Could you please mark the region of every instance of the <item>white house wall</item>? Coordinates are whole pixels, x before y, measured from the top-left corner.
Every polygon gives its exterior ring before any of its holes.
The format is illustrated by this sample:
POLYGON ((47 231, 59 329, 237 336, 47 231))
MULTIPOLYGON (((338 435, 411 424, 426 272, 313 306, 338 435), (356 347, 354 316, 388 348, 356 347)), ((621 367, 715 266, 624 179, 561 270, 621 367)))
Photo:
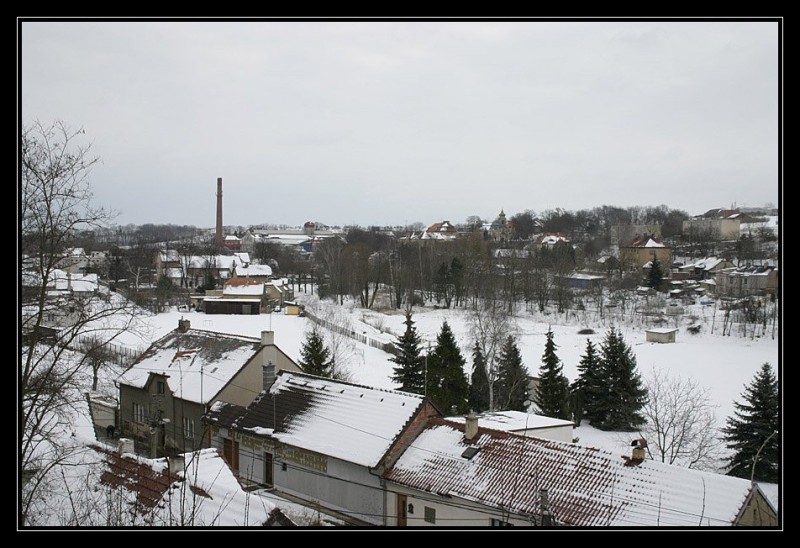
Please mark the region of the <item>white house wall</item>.
MULTIPOLYGON (((493 508, 479 504, 469 500, 455 497, 442 497, 434 494, 411 490, 395 484, 387 484, 387 507, 389 511, 389 518, 386 525, 397 526, 397 495, 401 494, 407 497, 406 504, 413 507, 413 514, 408 506, 406 526, 411 527, 443 527, 452 528, 475 527, 491 527, 499 522, 503 522, 520 527, 531 527, 536 525, 534 518, 508 514, 499 508, 493 508), (435 511, 435 522, 431 523, 425 520, 426 507, 435 511)), ((513 495, 509 493, 509 502, 513 495)))
MULTIPOLYGON (((273 454, 273 485, 277 491, 314 503, 320 503, 323 507, 342 513, 369 524, 384 525, 384 496, 379 477, 369 473, 368 469, 362 466, 298 448, 276 443, 271 439, 239 433, 239 476, 247 481, 264 485, 264 457, 267 452, 273 454)), ((217 437, 213 445, 221 449, 222 439, 217 437)), ((220 429, 220 435, 226 435, 224 429, 220 429)))

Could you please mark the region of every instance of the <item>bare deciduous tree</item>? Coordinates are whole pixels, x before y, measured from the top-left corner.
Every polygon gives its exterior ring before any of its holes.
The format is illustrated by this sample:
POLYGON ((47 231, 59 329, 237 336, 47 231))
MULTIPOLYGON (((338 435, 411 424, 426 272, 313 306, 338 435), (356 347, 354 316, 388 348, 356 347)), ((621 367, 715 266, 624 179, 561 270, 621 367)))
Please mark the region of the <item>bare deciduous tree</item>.
POLYGON ((127 300, 101 289, 95 295, 78 297, 68 290, 55 298, 52 292, 54 280, 76 234, 85 229, 103 226, 110 221, 112 213, 92 205, 92 193, 88 178, 90 170, 100 160, 90 155, 90 145, 82 145, 84 131, 71 129, 60 121, 48 126, 35 122, 23 128, 20 136, 21 156, 20 248, 21 268, 27 289, 20 297, 20 324, 22 336, 20 347, 18 461, 23 481, 18 508, 20 524, 27 523, 27 513, 33 501, 45 495, 47 474, 76 449, 63 435, 72 424, 76 408, 83 400, 84 375, 91 374, 89 359, 85 354, 73 351, 82 341, 102 339, 109 342, 131 327, 134 317, 134 308, 127 300))
POLYGON ((485 360, 489 382, 489 389, 490 409, 494 411, 494 385, 497 379, 497 361, 502 345, 509 335, 516 336, 518 332, 518 328, 514 319, 505 312, 503 304, 493 300, 483 302, 484 306, 479 306, 474 308, 470 317, 470 334, 480 347, 485 360))
POLYGON ((718 435, 718 423, 715 413, 716 406, 713 402, 709 390, 700 386, 692 379, 685 379, 655 370, 645 382, 648 391, 649 399, 643 410, 646 418, 646 425, 640 429, 641 436, 648 441, 648 450, 654 459, 667 463, 698 469, 716 470, 720 463, 723 447, 718 435))

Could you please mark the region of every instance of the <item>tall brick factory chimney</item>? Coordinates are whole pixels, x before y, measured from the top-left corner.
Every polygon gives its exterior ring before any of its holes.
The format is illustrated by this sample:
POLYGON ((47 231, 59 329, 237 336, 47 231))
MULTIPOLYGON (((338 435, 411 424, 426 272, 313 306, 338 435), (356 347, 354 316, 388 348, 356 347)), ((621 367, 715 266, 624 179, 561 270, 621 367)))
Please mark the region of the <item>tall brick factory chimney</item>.
POLYGON ((221 177, 217 179, 217 202, 216 225, 216 245, 218 248, 222 248, 224 244, 223 237, 223 227, 222 204, 222 179, 221 177))

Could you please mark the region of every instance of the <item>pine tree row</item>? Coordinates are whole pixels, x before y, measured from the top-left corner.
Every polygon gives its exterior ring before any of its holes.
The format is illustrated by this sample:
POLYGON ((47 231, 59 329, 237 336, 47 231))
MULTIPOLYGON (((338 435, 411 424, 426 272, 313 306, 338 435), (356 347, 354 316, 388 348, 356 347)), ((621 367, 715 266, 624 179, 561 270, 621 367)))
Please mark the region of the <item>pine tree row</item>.
MULTIPOLYGON (((426 395, 445 416, 463 414, 469 411, 509 410, 530 412, 571 421, 578 427, 585 420, 595 428, 607 431, 635 431, 645 424, 644 409, 648 402, 648 391, 637 369, 636 357, 619 330, 611 328, 598 346, 589 339, 577 366, 578 376, 571 385, 563 372, 563 365, 556 352, 557 348, 552 330, 548 329, 536 388, 529 394, 529 376, 515 338, 509 334, 504 341, 493 366, 487 362, 486 351, 477 340, 472 347, 472 372, 469 379, 465 372, 466 361, 446 320, 436 338, 436 346, 423 355, 421 340, 410 312, 405 317, 405 331, 394 344, 392 379, 402 391, 426 395)), ((728 462, 728 475, 774 482, 779 478, 780 447, 778 434, 780 411, 777 380, 770 364, 765 363, 743 394, 746 403, 735 402, 735 416, 729 417, 721 436, 733 453, 728 462)), ((326 377, 334 376, 335 361, 317 329, 312 329, 301 350, 301 365, 306 372, 326 377)))

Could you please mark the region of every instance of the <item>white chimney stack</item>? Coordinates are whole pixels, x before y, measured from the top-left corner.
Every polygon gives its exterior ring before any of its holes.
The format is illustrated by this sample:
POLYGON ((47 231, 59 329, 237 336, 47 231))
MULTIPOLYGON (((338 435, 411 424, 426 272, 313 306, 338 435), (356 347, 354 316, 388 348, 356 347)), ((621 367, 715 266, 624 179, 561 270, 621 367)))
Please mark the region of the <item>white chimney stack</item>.
POLYGON ((468 441, 472 441, 478 433, 478 418, 474 411, 470 411, 466 418, 465 423, 465 439, 468 441))
POLYGON ((184 456, 177 456, 173 457, 168 457, 168 468, 170 475, 176 475, 184 470, 185 460, 184 456))
POLYGON ((126 453, 134 453, 134 440, 127 438, 119 438, 117 447, 119 455, 126 453))

